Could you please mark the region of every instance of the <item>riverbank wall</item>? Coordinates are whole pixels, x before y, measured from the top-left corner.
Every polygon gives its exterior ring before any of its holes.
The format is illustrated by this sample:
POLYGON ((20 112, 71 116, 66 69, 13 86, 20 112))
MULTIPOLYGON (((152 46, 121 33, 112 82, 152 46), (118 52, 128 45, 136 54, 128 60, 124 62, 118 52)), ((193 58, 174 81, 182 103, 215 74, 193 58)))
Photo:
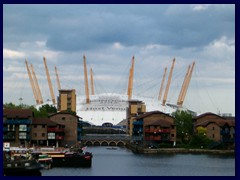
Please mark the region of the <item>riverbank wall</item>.
POLYGON ((126 147, 127 148, 131 150, 133 151, 131 152, 142 154, 153 154, 170 153, 182 153, 199 154, 224 154, 235 155, 235 150, 225 150, 201 149, 196 149, 178 148, 154 148, 156 149, 149 148, 145 148, 135 145, 127 144, 126 147))

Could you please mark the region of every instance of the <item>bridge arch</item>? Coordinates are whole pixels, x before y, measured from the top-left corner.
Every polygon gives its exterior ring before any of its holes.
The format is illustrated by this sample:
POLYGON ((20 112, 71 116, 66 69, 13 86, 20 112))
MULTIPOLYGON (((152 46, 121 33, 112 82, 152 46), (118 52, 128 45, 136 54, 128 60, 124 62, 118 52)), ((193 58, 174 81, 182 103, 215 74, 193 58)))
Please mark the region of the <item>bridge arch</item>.
POLYGON ((109 145, 108 142, 104 141, 101 143, 101 146, 108 146, 109 145))
POLYGON ((117 143, 117 146, 121 147, 125 146, 124 142, 121 141, 117 143))
POLYGON ((91 141, 87 141, 85 144, 85 145, 90 146, 92 146, 93 145, 91 141))
POLYGON ((110 143, 109 141, 109 146, 116 146, 117 145, 116 142, 112 141, 110 143))
POLYGON ((95 141, 94 144, 94 146, 100 146, 101 145, 99 141, 95 141))

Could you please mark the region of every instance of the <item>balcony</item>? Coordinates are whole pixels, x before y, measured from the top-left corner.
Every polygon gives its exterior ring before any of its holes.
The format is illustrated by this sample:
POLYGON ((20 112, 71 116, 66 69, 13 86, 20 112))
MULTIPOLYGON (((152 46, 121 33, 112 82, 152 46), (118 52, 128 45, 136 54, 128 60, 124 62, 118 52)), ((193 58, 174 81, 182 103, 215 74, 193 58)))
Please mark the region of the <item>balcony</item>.
POLYGON ((12 136, 8 135, 4 135, 3 138, 3 140, 15 140, 15 136, 14 135, 12 136))
POLYGON ((145 133, 155 133, 153 134, 160 133, 170 133, 170 129, 145 129, 145 133))
POLYGON ((146 139, 144 140, 155 141, 160 141, 161 140, 161 136, 148 136, 144 138, 146 139))
POLYGON ((12 120, 7 119, 6 122, 6 124, 30 124, 33 122, 31 120, 25 119, 15 119, 17 120, 13 119, 15 120, 11 119, 12 120))
POLYGON ((64 128, 52 128, 48 127, 47 130, 47 132, 64 132, 64 128))
POLYGON ((64 138, 64 136, 58 135, 57 134, 55 139, 58 140, 63 140, 64 138))

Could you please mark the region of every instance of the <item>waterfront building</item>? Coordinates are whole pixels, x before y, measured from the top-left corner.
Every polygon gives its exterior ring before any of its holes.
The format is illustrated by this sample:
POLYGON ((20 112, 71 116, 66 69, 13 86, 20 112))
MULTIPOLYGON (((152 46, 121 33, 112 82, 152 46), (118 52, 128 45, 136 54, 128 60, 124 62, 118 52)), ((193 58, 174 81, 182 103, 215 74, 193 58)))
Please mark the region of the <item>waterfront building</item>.
POLYGON ((31 144, 43 146, 54 146, 58 147, 64 139, 64 130, 65 126, 61 124, 58 124, 52 121, 48 118, 33 118, 33 119, 31 127, 31 144))
POLYGON ((127 113, 127 132, 131 137, 132 135, 133 125, 133 121, 137 116, 142 114, 146 112, 146 106, 144 102, 137 100, 130 100, 129 102, 129 106, 126 111, 127 113))
POLYGON ((76 115, 74 115, 68 112, 65 112, 61 111, 63 112, 58 112, 49 116, 49 119, 54 122, 65 126, 64 133, 64 140, 60 142, 60 146, 64 146, 67 144, 68 146, 72 146, 78 143, 81 139, 82 129, 82 125, 80 119, 82 119, 82 118, 76 115))
POLYGON ((194 122, 194 128, 195 132, 197 131, 197 127, 203 127, 207 129, 206 135, 208 138, 213 140, 217 142, 235 142, 235 118, 225 117, 219 116, 219 115, 208 112, 193 118, 194 122))
POLYGON ((31 136, 30 138, 31 126, 33 117, 33 113, 32 110, 28 109, 3 109, 3 141, 6 142, 10 142, 11 146, 13 145, 16 146, 22 145, 26 145, 30 142, 31 136))
POLYGON ((176 143, 176 127, 174 123, 174 118, 171 116, 162 112, 158 111, 151 111, 153 112, 148 112, 143 114, 136 117, 135 118, 133 124, 133 130, 132 128, 133 134, 132 133, 133 139, 136 139, 144 141, 148 145, 157 143, 157 144, 165 142, 174 144, 175 141, 176 143), (142 139, 140 139, 136 137, 140 137, 142 139))

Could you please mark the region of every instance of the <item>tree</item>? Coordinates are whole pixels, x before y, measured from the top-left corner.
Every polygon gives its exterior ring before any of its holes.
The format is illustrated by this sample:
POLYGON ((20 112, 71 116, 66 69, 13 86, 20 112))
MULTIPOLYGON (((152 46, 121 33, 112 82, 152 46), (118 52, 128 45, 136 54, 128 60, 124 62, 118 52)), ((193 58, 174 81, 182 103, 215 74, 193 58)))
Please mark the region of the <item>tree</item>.
POLYGON ((49 114, 56 113, 57 111, 56 107, 53 105, 49 106, 51 105, 47 104, 42 106, 37 110, 36 108, 34 111, 34 117, 40 117, 44 118, 45 117, 47 118, 49 114))
POLYGON ((206 135, 207 133, 207 129, 201 126, 197 127, 197 134, 200 135, 206 135))
POLYGON ((178 137, 181 141, 182 142, 189 142, 193 134, 193 127, 192 116, 189 112, 185 111, 182 111, 178 110, 172 113, 173 118, 174 116, 177 132, 177 139, 178 137))

